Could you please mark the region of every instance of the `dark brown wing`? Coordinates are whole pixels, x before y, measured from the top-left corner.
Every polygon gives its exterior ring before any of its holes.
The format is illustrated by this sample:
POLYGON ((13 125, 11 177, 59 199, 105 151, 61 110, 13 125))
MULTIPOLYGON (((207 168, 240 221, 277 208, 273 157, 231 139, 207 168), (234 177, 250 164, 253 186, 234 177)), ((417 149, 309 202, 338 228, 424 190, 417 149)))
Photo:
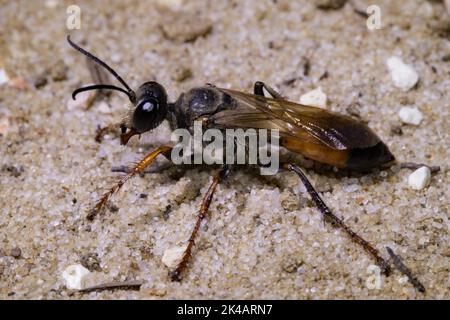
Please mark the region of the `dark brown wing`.
POLYGON ((281 136, 289 136, 310 143, 323 144, 335 150, 341 150, 372 147, 377 144, 380 140, 366 125, 349 117, 328 111, 320 108, 302 105, 285 100, 269 98, 233 90, 217 88, 230 96, 237 102, 237 108, 222 111, 213 115, 210 119, 217 128, 244 128, 267 129, 278 129, 281 136))

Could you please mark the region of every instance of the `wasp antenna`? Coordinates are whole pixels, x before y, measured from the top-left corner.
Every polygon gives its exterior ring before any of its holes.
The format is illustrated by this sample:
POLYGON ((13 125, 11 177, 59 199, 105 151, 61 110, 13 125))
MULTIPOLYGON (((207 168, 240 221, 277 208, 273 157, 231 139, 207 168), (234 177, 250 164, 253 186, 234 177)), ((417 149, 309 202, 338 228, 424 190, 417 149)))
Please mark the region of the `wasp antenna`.
POLYGON ((135 94, 134 92, 127 84, 118 74, 117 72, 113 70, 110 66, 103 61, 98 58, 94 55, 82 48, 76 44, 70 39, 70 35, 68 35, 67 38, 68 43, 75 49, 107 70, 127 89, 127 94, 131 101, 134 102, 135 100, 135 94))
POLYGON ((107 89, 116 90, 124 93, 127 94, 131 101, 131 97, 128 91, 124 90, 124 89, 113 85, 103 84, 96 84, 98 85, 93 85, 79 88, 73 91, 72 96, 73 100, 76 100, 76 95, 77 95, 82 92, 91 90, 102 89, 107 89))

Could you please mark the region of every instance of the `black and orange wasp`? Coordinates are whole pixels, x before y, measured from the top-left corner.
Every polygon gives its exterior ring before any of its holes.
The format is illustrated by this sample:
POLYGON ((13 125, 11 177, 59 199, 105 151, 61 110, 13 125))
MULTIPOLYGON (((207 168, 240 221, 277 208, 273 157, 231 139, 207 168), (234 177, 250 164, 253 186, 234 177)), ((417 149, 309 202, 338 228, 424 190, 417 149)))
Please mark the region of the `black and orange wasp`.
MULTIPOLYGON (((184 128, 190 130, 196 120, 200 119, 205 129, 210 128, 224 129, 233 128, 244 128, 278 130, 280 135, 280 145, 292 152, 300 154, 315 161, 336 167, 358 171, 368 171, 374 168, 387 167, 395 163, 395 159, 386 145, 367 125, 348 116, 328 111, 321 108, 303 105, 288 101, 272 88, 261 81, 255 82, 253 94, 208 85, 194 88, 183 94, 173 103, 169 103, 165 88, 159 83, 152 81, 143 83, 136 91, 132 90, 120 76, 107 64, 74 43, 67 37, 71 46, 108 71, 124 86, 122 87, 106 84, 97 84, 79 88, 73 92, 72 97, 84 91, 109 89, 119 91, 127 95, 131 103, 131 108, 124 119, 117 125, 121 128, 121 144, 126 145, 132 136, 147 132, 159 126, 164 120, 168 120, 171 129, 184 128), (265 96, 264 89, 270 94, 270 98, 265 96)), ((282 163, 281 170, 291 171, 297 174, 318 209, 323 215, 325 220, 340 228, 355 242, 371 255, 384 274, 388 275, 390 271, 389 263, 374 246, 360 236, 331 211, 310 182, 301 168, 296 163, 282 163)), ((231 166, 224 164, 214 178, 212 183, 204 196, 195 224, 180 263, 168 273, 173 281, 180 281, 188 263, 202 221, 205 217, 218 184, 229 176, 231 166)), ((162 146, 148 154, 121 178, 95 205, 88 215, 88 219, 92 219, 103 210, 108 200, 128 180, 134 176, 141 173, 152 164, 158 155, 165 155, 170 161, 171 146, 162 146)))

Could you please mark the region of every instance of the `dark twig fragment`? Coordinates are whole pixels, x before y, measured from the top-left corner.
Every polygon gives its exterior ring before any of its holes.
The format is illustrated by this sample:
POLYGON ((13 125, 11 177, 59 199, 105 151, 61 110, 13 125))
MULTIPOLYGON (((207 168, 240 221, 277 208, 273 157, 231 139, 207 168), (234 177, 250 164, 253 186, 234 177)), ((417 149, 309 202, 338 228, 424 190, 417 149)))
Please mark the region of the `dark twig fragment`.
POLYGON ((440 166, 429 166, 425 164, 408 162, 403 162, 399 164, 401 169, 407 168, 405 169, 411 169, 415 170, 421 167, 425 166, 429 168, 431 172, 432 173, 436 173, 440 171, 440 166))

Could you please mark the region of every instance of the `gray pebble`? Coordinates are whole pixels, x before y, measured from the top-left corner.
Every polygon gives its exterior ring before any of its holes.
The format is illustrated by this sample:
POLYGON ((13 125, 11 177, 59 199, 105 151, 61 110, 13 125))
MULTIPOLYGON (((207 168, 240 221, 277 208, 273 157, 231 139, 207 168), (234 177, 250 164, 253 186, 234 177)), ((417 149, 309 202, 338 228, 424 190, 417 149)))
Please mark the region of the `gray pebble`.
POLYGON ((12 249, 11 248, 10 255, 13 257, 17 259, 21 257, 21 253, 22 253, 20 248, 16 247, 12 249))

